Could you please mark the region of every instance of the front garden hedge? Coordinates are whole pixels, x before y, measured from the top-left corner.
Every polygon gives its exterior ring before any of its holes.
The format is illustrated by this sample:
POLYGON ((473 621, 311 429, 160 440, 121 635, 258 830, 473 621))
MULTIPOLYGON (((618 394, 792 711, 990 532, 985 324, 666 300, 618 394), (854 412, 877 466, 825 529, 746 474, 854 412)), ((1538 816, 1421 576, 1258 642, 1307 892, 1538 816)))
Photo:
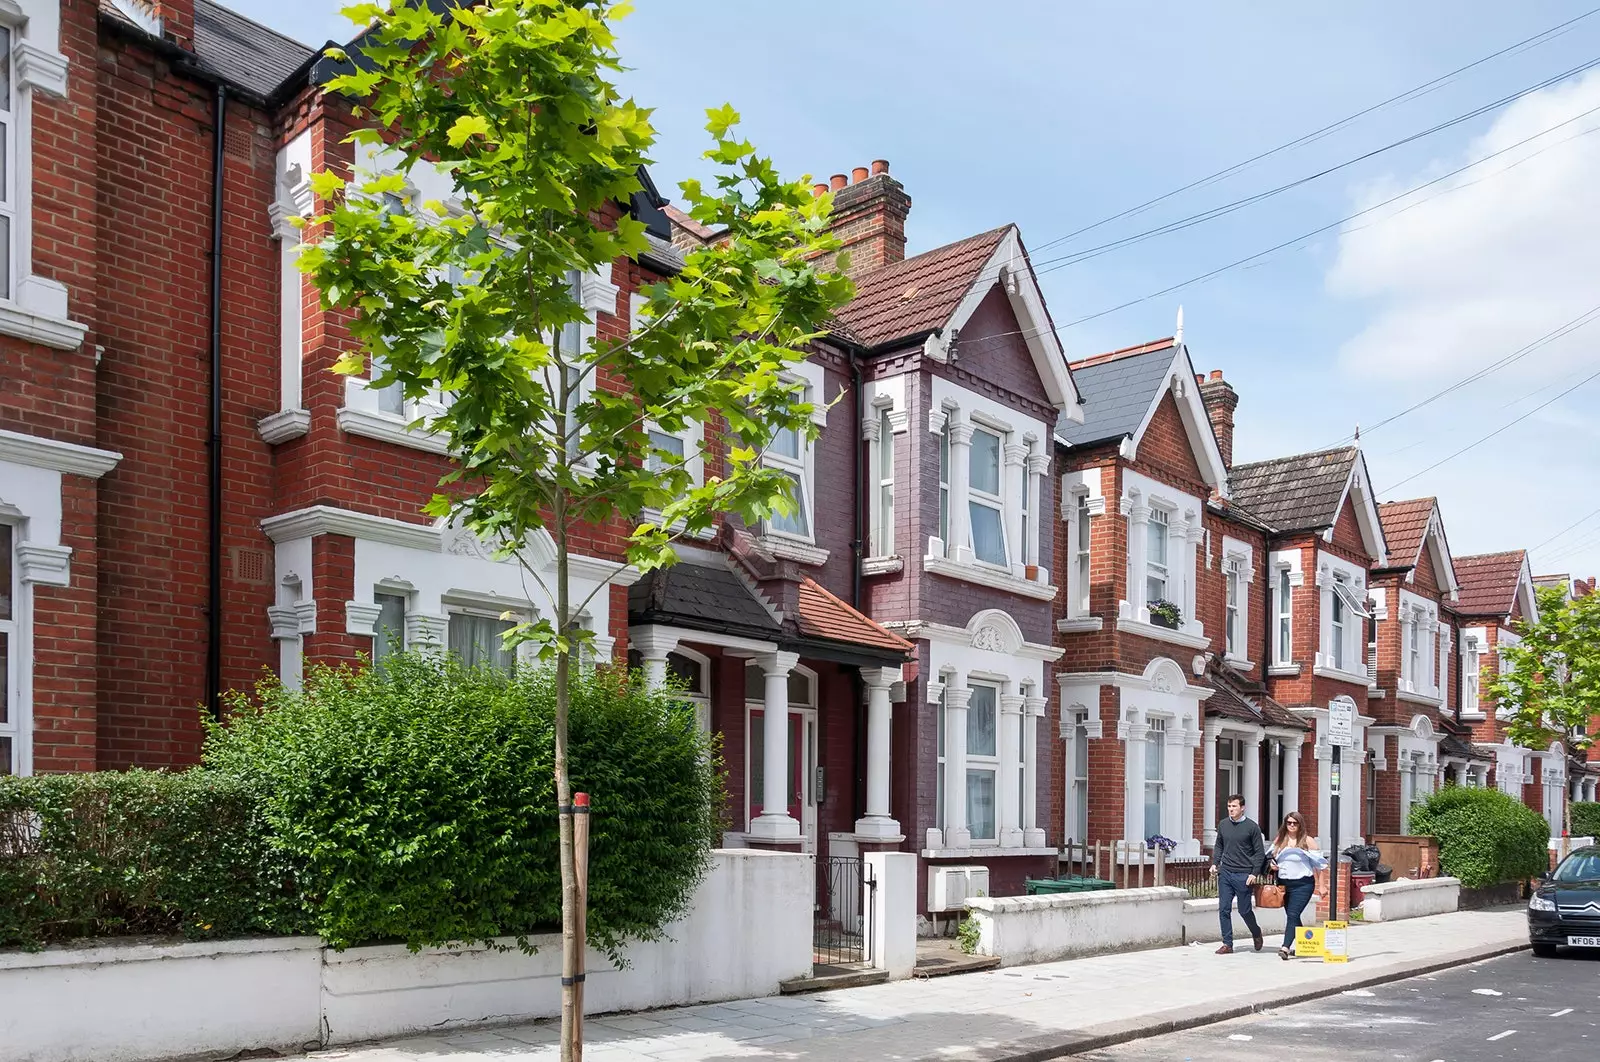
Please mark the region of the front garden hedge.
POLYGON ((1574 802, 1570 809, 1570 831, 1572 836, 1600 838, 1600 802, 1574 802))
MULTIPOLYGON (((196 937, 315 933, 337 948, 387 941, 418 948, 526 936, 560 927, 559 848, 553 777, 554 678, 551 669, 526 667, 512 676, 441 654, 404 653, 375 668, 311 668, 300 691, 268 681, 250 697, 233 697, 224 723, 210 727, 202 766, 183 772, 112 772, 0 779, 0 945, 38 946, 70 938, 149 933, 196 937)), ((724 798, 717 750, 696 726, 693 710, 667 691, 651 692, 623 670, 574 670, 571 686, 570 755, 574 788, 592 797, 589 940, 614 955, 627 939, 652 939, 688 909, 721 831, 724 798)))
POLYGON ((1512 797, 1496 789, 1448 786, 1413 808, 1408 822, 1411 835, 1431 835, 1439 840, 1441 865, 1445 874, 1460 879, 1465 888, 1483 888, 1510 881, 1520 881, 1537 876, 1548 868, 1549 825, 1542 816, 1512 797))

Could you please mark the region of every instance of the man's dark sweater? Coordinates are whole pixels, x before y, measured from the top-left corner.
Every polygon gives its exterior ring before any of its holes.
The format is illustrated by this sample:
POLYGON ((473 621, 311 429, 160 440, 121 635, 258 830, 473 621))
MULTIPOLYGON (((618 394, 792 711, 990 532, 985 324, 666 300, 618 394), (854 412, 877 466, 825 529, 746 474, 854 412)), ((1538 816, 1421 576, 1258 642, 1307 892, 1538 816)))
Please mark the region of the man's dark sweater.
POLYGON ((1226 816, 1219 823, 1211 861, 1221 872, 1248 875, 1260 874, 1267 860, 1263 835, 1258 825, 1247 816, 1236 821, 1226 816))

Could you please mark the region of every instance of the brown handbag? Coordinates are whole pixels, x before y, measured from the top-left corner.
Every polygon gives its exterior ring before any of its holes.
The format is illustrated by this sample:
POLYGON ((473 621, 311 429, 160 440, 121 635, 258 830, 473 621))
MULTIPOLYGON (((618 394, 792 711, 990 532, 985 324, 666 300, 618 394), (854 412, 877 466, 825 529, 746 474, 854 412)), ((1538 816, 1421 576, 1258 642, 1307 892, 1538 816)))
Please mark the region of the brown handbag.
POLYGON ((1272 909, 1283 908, 1285 904, 1285 891, 1283 886, 1278 884, 1274 874, 1269 881, 1262 881, 1254 886, 1254 906, 1264 909, 1272 909))

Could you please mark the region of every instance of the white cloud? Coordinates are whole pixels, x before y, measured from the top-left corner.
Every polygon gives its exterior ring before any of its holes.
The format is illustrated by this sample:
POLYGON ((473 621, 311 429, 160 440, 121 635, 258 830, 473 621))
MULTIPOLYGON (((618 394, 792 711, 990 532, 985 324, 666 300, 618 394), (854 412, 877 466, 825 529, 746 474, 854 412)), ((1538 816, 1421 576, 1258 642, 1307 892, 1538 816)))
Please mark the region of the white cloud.
MULTIPOLYGON (((1464 150, 1413 175, 1391 175, 1360 190, 1357 205, 1365 208, 1474 160, 1510 147, 1505 154, 1358 220, 1343 232, 1326 281, 1331 294, 1371 305, 1372 320, 1340 350, 1340 366, 1370 381, 1403 383, 1454 379, 1514 351, 1600 303, 1600 131, 1600 112, 1577 118, 1600 105, 1600 70, 1579 81, 1534 94, 1514 104, 1464 150), (1518 148, 1513 145, 1576 118, 1518 148)), ((1517 366, 1522 380, 1546 378, 1593 360, 1600 336, 1600 321, 1529 356, 1517 366)))

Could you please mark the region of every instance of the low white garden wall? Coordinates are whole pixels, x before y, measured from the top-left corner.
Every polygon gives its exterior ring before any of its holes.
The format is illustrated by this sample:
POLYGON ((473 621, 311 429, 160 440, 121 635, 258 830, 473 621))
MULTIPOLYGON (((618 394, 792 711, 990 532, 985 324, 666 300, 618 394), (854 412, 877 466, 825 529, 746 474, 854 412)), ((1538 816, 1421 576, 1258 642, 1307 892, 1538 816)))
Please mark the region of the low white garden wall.
POLYGON ((999 957, 1003 966, 1053 961, 1071 957, 1124 950, 1175 945, 1182 943, 1184 888, 1161 887, 1033 896, 967 899, 966 907, 979 928, 978 954, 999 957))
POLYGON ((1461 887, 1459 879, 1446 877, 1423 879, 1403 879, 1367 886, 1363 892, 1362 914, 1364 922, 1391 921, 1454 912, 1459 909, 1461 887))
MULTIPOLYGON (((1221 942, 1221 927, 1218 913, 1219 901, 1216 897, 1186 900, 1183 905, 1184 942, 1221 942)), ((1254 907, 1254 914, 1268 944, 1275 950, 1281 943, 1286 924, 1286 911, 1282 908, 1268 908, 1254 907)), ((1235 946, 1250 945, 1252 937, 1235 905, 1232 919, 1235 946)), ((1316 917, 1310 904, 1302 918, 1316 917)))
MULTIPOLYGON (((327 951, 312 937, 163 945, 128 944, 0 954, 0 1058, 8 1062, 136 1062, 204 1053, 227 1055, 249 1049, 335 1044, 475 1023, 543 1018, 559 1015, 560 937, 535 938, 536 956, 479 947, 412 954, 398 945, 327 951)), ((623 971, 593 951, 587 960, 586 1011, 601 1013, 777 994, 779 982, 811 972, 814 865, 811 855, 719 849, 689 916, 667 929, 668 940, 632 945, 623 971)))

